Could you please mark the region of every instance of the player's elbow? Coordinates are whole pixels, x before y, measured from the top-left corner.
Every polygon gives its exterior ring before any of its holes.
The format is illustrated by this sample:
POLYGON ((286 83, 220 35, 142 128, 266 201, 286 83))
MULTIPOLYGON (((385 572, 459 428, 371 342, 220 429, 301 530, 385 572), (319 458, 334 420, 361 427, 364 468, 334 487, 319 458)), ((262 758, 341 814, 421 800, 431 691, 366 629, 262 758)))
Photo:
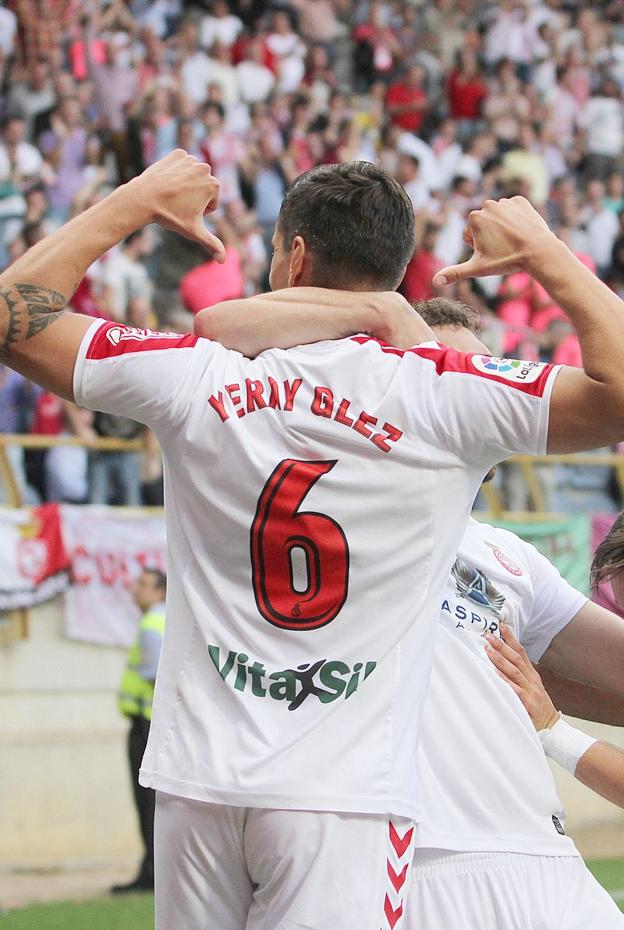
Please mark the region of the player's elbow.
POLYGON ((228 316, 232 302, 229 307, 222 303, 207 307, 201 310, 195 315, 193 323, 193 335, 216 341, 229 348, 228 342, 233 328, 228 316))
POLYGON ((213 311, 214 307, 207 307, 197 313, 194 318, 193 327, 193 334, 197 336, 218 341, 218 327, 216 324, 216 316, 213 311))
POLYGON ((593 413, 605 439, 600 445, 614 445, 624 441, 624 379, 621 379, 619 384, 610 385, 608 389, 600 392, 600 398, 593 406, 593 413))
POLYGON ((564 369, 555 382, 550 407, 548 438, 548 453, 562 453, 591 450, 624 442, 624 378, 618 374, 603 381, 594 380, 579 369, 564 369))

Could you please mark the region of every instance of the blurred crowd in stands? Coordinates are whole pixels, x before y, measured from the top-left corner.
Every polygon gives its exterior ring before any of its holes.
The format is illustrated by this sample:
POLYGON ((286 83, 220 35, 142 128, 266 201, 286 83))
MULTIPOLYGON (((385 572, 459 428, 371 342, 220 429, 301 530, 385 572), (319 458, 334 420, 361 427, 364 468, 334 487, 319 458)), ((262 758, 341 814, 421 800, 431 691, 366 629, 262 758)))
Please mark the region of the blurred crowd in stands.
MULTIPOLYGON (((571 0, 217 0, 9 0, 0 6, 0 270, 68 219, 179 145, 210 164, 221 182, 222 208, 210 222, 227 247, 225 265, 214 264, 197 245, 156 228, 137 232, 91 267, 70 304, 76 312, 140 326, 190 330, 194 314, 206 304, 266 290, 272 235, 285 187, 300 173, 317 164, 363 159, 378 162, 404 185, 414 205, 417 247, 401 288, 408 300, 436 296, 430 281, 436 269, 462 259, 465 215, 487 198, 525 194, 583 262, 624 297, 624 0, 590 3, 571 0)), ((464 284, 449 292, 480 309, 485 341, 494 354, 580 365, 579 344, 564 312, 525 273, 464 284)), ((137 504, 160 502, 158 449, 149 439, 146 454, 90 452, 72 447, 13 455, 29 498, 137 504)), ((136 438, 145 434, 136 424, 75 409, 0 367, 0 431, 136 438)), ((564 486, 571 474, 600 510, 618 506, 609 469, 559 469, 564 486)))

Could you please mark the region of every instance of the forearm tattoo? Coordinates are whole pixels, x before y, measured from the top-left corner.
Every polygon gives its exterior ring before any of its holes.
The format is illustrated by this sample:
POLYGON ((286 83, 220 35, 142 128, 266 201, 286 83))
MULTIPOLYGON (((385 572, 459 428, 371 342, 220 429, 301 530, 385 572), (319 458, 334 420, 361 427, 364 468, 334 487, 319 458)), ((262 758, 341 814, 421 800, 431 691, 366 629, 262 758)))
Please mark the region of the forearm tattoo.
POLYGON ((11 286, 0 286, 0 334, 4 333, 0 346, 0 358, 10 359, 13 347, 17 342, 29 339, 41 332, 58 319, 66 308, 67 300, 62 294, 54 290, 27 283, 16 283, 11 286))

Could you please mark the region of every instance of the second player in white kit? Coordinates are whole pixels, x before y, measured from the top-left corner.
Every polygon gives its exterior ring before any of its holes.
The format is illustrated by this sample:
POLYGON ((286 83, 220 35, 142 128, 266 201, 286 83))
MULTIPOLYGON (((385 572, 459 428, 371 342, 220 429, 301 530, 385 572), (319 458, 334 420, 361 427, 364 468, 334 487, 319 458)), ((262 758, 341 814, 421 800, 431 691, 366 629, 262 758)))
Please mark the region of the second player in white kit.
POLYGON ((572 621, 587 602, 534 547, 505 530, 471 520, 462 540, 441 605, 430 683, 422 723, 418 753, 424 815, 416 830, 414 884, 407 903, 407 930, 427 930, 457 926, 465 930, 523 930, 613 930, 624 927, 624 916, 587 869, 571 839, 564 832, 565 817, 540 740, 520 700, 497 673, 486 653, 485 632, 498 636, 502 621, 524 645, 534 663, 540 660, 556 635, 572 621))

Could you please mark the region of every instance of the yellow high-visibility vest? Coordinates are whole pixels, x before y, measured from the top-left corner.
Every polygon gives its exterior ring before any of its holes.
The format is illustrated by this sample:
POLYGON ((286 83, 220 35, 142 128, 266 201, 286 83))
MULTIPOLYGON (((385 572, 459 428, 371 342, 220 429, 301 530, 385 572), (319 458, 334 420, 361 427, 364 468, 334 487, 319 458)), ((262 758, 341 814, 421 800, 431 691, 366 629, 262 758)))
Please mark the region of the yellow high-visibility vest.
POLYGON ((156 632, 161 636, 164 634, 165 618, 164 612, 148 611, 140 620, 137 637, 128 654, 126 667, 122 676, 118 697, 118 705, 122 715, 134 717, 142 717, 151 721, 154 684, 142 677, 139 671, 141 660, 140 638, 143 632, 151 631, 156 632))

